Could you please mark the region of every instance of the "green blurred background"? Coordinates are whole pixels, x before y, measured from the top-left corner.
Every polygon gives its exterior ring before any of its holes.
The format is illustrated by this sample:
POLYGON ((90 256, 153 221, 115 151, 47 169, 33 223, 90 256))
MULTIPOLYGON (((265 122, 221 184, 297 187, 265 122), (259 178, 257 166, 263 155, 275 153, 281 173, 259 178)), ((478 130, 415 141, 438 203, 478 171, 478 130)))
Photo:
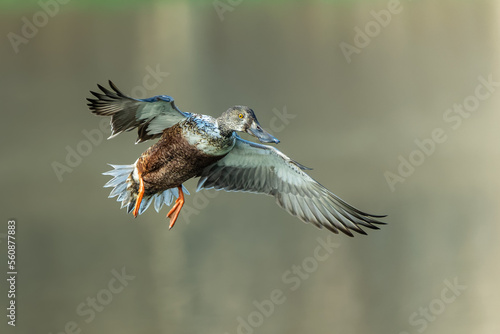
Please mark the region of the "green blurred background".
MULTIPOLYGON (((30 333, 413 333, 496 333, 500 330, 499 253, 499 122, 500 92, 479 88, 485 97, 468 117, 446 111, 456 104, 473 103, 480 76, 500 82, 499 1, 401 1, 398 7, 386 1, 127 1, 68 1, 64 3, 46 1, 0 1, 2 123, 1 206, 4 222, 0 231, 1 254, 6 254, 5 234, 8 217, 17 219, 18 265, 17 327, 11 329, 2 313, 1 332, 30 333), (233 104, 251 105, 262 124, 282 141, 277 148, 314 170, 309 174, 353 205, 368 212, 388 214, 388 225, 365 236, 347 237, 306 225, 279 208, 271 197, 240 193, 206 192, 195 193, 196 179, 185 184, 192 193, 174 230, 168 231, 167 207, 158 214, 151 208, 137 219, 127 214, 102 186, 109 178, 100 174, 110 168, 105 164, 131 164, 151 143, 134 145, 135 133, 126 133, 106 142, 110 130, 100 130, 101 120, 87 110, 85 97, 110 78, 126 93, 139 97, 172 94, 181 110, 217 116, 233 104), (386 179, 387 172, 397 174, 401 159, 418 159, 414 171, 391 189, 386 179), (437 127, 447 136, 428 156, 417 153, 416 140, 427 142, 437 127), (132 277, 118 293, 109 286, 122 267, 132 277), (319 261, 315 249, 329 240, 336 244, 333 252, 319 261), (266 304, 275 289, 282 292, 281 304, 266 304), (340 46, 355 46, 358 50, 346 57, 340 46), (85 153, 67 163, 69 150, 85 153), (289 278, 299 279, 300 286, 293 290, 289 278), (97 299, 93 318, 88 302, 97 299), (369 28, 369 41, 358 33, 369 28), (291 270, 302 267, 302 277, 291 270), (461 286, 453 290, 448 287, 456 282, 461 286), (269 306, 263 312, 255 304, 269 306), (56 173, 55 165, 67 171, 56 173)), ((2 279, 0 294, 2 309, 7 305, 7 286, 2 279)), ((1 266, 6 273, 6 256, 2 255, 1 266)))

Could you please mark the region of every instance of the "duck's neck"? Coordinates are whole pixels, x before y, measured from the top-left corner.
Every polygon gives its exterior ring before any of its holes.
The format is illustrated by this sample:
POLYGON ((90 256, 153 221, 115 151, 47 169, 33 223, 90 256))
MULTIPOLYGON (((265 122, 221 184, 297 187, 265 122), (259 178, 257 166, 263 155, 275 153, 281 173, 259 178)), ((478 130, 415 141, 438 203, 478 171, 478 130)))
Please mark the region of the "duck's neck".
POLYGON ((220 132, 221 136, 226 137, 231 137, 234 131, 228 127, 228 126, 222 117, 218 117, 220 118, 217 118, 217 122, 218 128, 220 132))

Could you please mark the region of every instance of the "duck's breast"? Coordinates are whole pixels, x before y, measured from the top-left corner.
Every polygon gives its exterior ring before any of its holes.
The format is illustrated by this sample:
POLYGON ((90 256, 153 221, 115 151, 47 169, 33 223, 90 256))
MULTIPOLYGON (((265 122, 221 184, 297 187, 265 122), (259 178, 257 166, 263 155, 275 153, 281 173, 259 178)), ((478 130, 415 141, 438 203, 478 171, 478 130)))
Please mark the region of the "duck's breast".
POLYGON ((135 175, 141 174, 145 183, 146 191, 146 195, 163 191, 180 185, 184 182, 193 177, 200 175, 203 169, 223 158, 226 154, 208 154, 204 152, 199 148, 188 141, 180 124, 177 124, 164 130, 162 138, 141 155, 136 164, 136 170, 135 175))

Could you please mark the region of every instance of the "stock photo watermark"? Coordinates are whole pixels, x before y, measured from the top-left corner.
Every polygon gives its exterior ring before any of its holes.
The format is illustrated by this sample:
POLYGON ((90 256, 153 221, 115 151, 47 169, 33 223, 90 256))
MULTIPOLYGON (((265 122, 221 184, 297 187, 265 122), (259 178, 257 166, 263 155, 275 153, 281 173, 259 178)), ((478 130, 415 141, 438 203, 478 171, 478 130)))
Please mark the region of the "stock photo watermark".
POLYGON ((391 23, 393 16, 402 13, 403 7, 399 0, 391 0, 387 2, 386 9, 382 9, 378 11, 372 10, 371 9, 370 14, 373 19, 364 24, 364 30, 357 26, 353 29, 355 33, 352 44, 342 41, 339 46, 347 62, 350 64, 352 60, 352 56, 355 54, 360 54, 362 50, 369 46, 373 39, 380 35, 383 29, 387 27, 391 23))
MULTIPOLYGON (((443 283, 444 286, 441 291, 439 297, 432 299, 427 305, 419 307, 418 310, 410 314, 408 318, 409 325, 419 333, 423 333, 428 328, 429 324, 435 321, 439 315, 443 314, 450 305, 455 302, 460 295, 467 289, 467 285, 460 284, 457 276, 452 280, 446 279, 443 283)), ((398 334, 412 334, 408 331, 402 331, 398 334)))
MULTIPOLYGON (((437 127, 432 130, 427 138, 421 139, 417 138, 414 141, 416 148, 406 155, 398 155, 398 165, 394 172, 387 170, 383 174, 391 192, 394 192, 398 183, 403 183, 415 172, 416 168, 424 164, 427 159, 436 152, 437 146, 445 142, 448 138, 447 131, 442 127, 437 127)), ((464 119, 468 119, 480 106, 481 104, 492 96, 500 86, 500 82, 494 81, 491 73, 486 79, 483 75, 478 77, 478 83, 474 90, 473 94, 465 97, 462 103, 457 103, 443 112, 442 118, 445 124, 453 130, 457 130, 462 124, 464 119)))
MULTIPOLYGON (((62 162, 58 161, 52 161, 51 166, 60 183, 64 180, 63 176, 72 172, 82 163, 84 157, 88 156, 92 153, 93 149, 100 145, 110 134, 111 132, 109 119, 102 118, 97 128, 89 130, 82 130, 82 134, 83 138, 74 146, 68 145, 65 147, 66 153, 65 158, 62 162)), ((143 78, 142 85, 133 87, 130 95, 136 98, 147 98, 148 92, 157 88, 170 73, 161 71, 159 63, 155 68, 147 65, 145 69, 147 73, 143 78)))
MULTIPOLYGON (((178 218, 183 220, 185 224, 189 224, 191 221, 191 217, 199 215, 202 210, 209 206, 210 200, 216 198, 221 192, 214 189, 205 189, 204 191, 196 192, 192 197, 190 204, 185 204, 183 208, 183 214, 178 218)), ((269 126, 263 128, 268 132, 275 135, 283 131, 290 122, 298 116, 288 112, 286 104, 281 110, 274 108, 272 110, 273 116, 269 122, 269 126)))
MULTIPOLYGON (((108 305, 112 302, 117 295, 124 291, 124 290, 135 277, 126 273, 126 268, 124 267, 119 271, 115 269, 111 270, 112 277, 108 282, 105 288, 101 289, 94 295, 87 297, 86 300, 78 304, 75 311, 81 321, 75 320, 67 321, 62 330, 56 332, 56 334, 77 334, 82 333, 82 324, 89 324, 97 317, 98 313, 103 312, 108 305)), ((53 334, 51 331, 49 334, 53 334)))
POLYGON ((37 2, 40 9, 33 14, 30 18, 23 16, 21 19, 22 25, 18 34, 12 31, 7 34, 7 37, 13 49, 16 54, 20 52, 20 46, 28 44, 32 39, 36 37, 41 29, 47 25, 51 18, 55 17, 60 11, 61 5, 65 5, 72 0, 41 0, 37 2))
POLYGON ((16 319, 17 307, 16 303, 17 283, 17 273, 16 254, 17 250, 16 235, 16 219, 9 219, 7 223, 7 273, 6 271, 8 289, 7 294, 8 301, 7 314, 7 321, 8 325, 15 327, 16 325, 16 319))
MULTIPOLYGON (((312 255, 305 258, 297 265, 295 264, 281 274, 281 281, 287 287, 273 289, 269 294, 269 298, 264 299, 259 301, 255 299, 252 303, 254 310, 245 316, 239 316, 235 318, 237 323, 235 333, 240 334, 251 334, 265 323, 265 320, 272 316, 278 307, 286 302, 288 294, 299 289, 303 282, 310 278, 319 268, 320 263, 325 262, 333 254, 334 250, 340 247, 340 243, 334 242, 329 234, 326 238, 317 238, 318 245, 314 249, 312 255)), ((224 334, 230 334, 228 331, 224 334)))
POLYGON ((150 66, 146 66, 145 70, 146 70, 147 74, 143 78, 142 85, 135 86, 131 91, 131 97, 142 99, 148 97, 148 91, 151 91, 157 88, 164 80, 167 77, 171 74, 168 72, 163 72, 160 68, 160 64, 157 64, 154 69, 150 66))

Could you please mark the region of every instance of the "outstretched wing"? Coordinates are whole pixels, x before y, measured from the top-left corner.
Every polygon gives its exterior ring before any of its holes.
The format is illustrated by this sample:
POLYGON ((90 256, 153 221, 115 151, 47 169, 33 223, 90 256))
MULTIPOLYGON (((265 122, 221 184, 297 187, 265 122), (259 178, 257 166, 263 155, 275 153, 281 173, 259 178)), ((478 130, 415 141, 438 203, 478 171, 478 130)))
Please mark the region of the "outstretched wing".
POLYGON ((244 140, 238 137, 234 148, 222 159, 204 169, 198 184, 198 190, 214 188, 229 191, 242 191, 269 194, 275 197, 277 204, 293 215, 298 217, 306 223, 311 223, 320 228, 325 227, 336 234, 339 230, 348 235, 353 236, 350 230, 363 234, 367 234, 360 227, 364 226, 373 229, 378 229, 377 224, 386 224, 375 219, 383 217, 365 213, 348 204, 306 174, 303 170, 308 168, 292 160, 274 147, 264 145, 244 140))
POLYGON ((191 115, 192 114, 180 111, 175 105, 172 97, 164 95, 160 95, 145 99, 135 99, 125 95, 109 80, 111 91, 101 85, 97 85, 103 93, 91 92, 96 98, 87 98, 89 108, 94 114, 102 116, 111 116, 111 138, 124 131, 130 131, 138 127, 138 137, 136 143, 159 137, 160 137, 164 129, 168 128, 191 115))

